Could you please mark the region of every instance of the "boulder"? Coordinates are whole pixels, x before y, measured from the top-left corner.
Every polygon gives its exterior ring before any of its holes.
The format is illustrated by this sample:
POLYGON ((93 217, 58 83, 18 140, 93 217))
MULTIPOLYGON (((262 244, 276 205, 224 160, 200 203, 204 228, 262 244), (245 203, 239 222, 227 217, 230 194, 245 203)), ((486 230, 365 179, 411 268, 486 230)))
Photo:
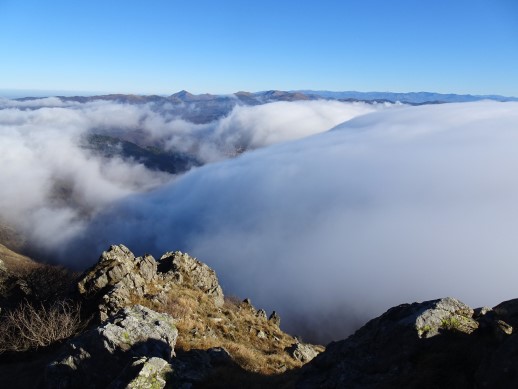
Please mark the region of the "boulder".
POLYGON ((137 305, 120 311, 96 328, 88 331, 68 342, 59 358, 47 366, 45 376, 45 383, 47 388, 78 388, 107 387, 126 368, 134 362, 135 358, 160 358, 168 362, 174 354, 174 348, 178 334, 173 318, 166 314, 161 314, 137 305))
POLYGON ((303 363, 309 362, 316 357, 319 353, 314 347, 308 344, 301 343, 297 342, 292 345, 285 350, 295 359, 303 363))
POLYGON ((176 252, 168 252, 161 257, 159 262, 158 271, 162 273, 162 277, 167 281, 174 282, 187 286, 194 289, 198 289, 213 297, 216 306, 221 307, 224 303, 224 297, 222 289, 218 281, 215 271, 205 264, 190 256, 177 250, 176 252))
POLYGON ((166 381, 171 373, 172 371, 170 364, 164 359, 156 357, 148 358, 144 357, 137 360, 124 370, 121 374, 107 389, 160 389, 166 387, 166 381))
POLYGON ((415 326, 417 334, 420 338, 429 338, 437 335, 442 331, 456 331, 469 334, 478 328, 478 322, 473 319, 474 310, 465 304, 454 298, 449 297, 431 301, 421 304, 420 310, 407 318, 408 322, 415 326))

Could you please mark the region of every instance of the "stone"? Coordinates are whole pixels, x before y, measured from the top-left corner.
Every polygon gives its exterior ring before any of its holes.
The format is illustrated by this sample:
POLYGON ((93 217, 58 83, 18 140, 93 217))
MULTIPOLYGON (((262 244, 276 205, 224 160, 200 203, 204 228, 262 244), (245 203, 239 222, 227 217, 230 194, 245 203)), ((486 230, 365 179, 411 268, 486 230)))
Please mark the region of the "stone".
POLYGON ((173 282, 179 283, 194 289, 198 289, 213 297, 215 305, 222 308, 224 302, 224 297, 222 289, 218 281, 215 271, 205 264, 190 256, 177 250, 176 252, 168 252, 161 257, 159 262, 158 269, 164 279, 173 282))
POLYGON ((170 364, 166 360, 156 357, 149 358, 143 357, 134 362, 122 372, 120 376, 107 388, 110 389, 163 389, 166 385, 166 380, 168 376, 172 371, 170 364))
POLYGON ((415 319, 413 316, 409 316, 408 320, 413 322, 417 331, 419 337, 429 338, 438 335, 440 331, 456 331, 466 333, 471 333, 478 328, 478 322, 473 319, 474 310, 465 304, 454 298, 449 297, 431 301, 422 304, 421 311, 417 313, 415 319))
POLYGON ((97 264, 87 271, 85 273, 78 284, 78 289, 80 293, 86 297, 101 293, 109 287, 121 282, 128 288, 141 289, 145 283, 153 280, 156 276, 157 264, 153 257, 149 255, 141 257, 136 257, 128 248, 123 245, 112 245, 107 251, 103 252, 97 264))
POLYGON ((259 309, 256 314, 256 318, 257 317, 261 319, 266 321, 267 319, 267 314, 265 310, 263 309, 259 309))
POLYGON ((132 293, 138 296, 142 296, 146 293, 148 285, 154 281, 157 276, 157 263, 153 257, 149 255, 141 257, 136 257, 128 248, 123 245, 112 245, 107 251, 103 252, 97 264, 85 272, 78 283, 78 289, 80 294, 88 300, 93 300, 99 302, 99 314, 101 320, 105 320, 114 312, 128 305, 132 293))
POLYGON ((301 342, 296 342, 286 349, 290 356, 299 361, 303 363, 307 363, 316 357, 319 353, 314 347, 308 344, 300 343, 301 342))
POLYGON ((266 333, 264 331, 260 330, 258 330, 256 334, 256 336, 260 339, 266 339, 267 337, 266 333))
POLYGON ((270 322, 279 327, 280 325, 281 318, 280 317, 276 312, 277 311, 273 311, 268 320, 270 322))
POLYGON ((169 362, 174 355, 174 348, 178 334, 173 318, 168 315, 155 312, 147 308, 138 305, 121 310, 99 326, 67 342, 61 356, 47 366, 45 374, 45 387, 50 388, 72 387, 76 388, 107 387, 126 368, 133 363, 135 358, 160 358, 169 362))

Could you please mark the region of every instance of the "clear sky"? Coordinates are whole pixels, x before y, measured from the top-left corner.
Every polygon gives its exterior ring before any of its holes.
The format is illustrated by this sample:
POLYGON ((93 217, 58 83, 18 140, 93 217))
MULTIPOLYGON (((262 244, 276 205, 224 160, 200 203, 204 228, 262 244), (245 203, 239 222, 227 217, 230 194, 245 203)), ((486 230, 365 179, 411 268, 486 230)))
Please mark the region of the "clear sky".
POLYGON ((518 96, 518 0, 190 0, 88 0, 0 0, 0 89, 55 90, 157 94, 168 94, 184 89, 197 93, 228 93, 240 90, 297 89, 381 91, 428 91, 448 93, 497 94, 518 96))

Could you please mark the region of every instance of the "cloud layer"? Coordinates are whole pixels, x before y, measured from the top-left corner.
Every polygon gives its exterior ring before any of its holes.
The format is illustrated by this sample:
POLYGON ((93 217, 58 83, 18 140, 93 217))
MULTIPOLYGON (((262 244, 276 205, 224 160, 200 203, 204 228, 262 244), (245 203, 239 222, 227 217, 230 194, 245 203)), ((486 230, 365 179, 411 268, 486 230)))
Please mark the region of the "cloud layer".
POLYGON ((326 133, 258 150, 235 159, 202 167, 152 192, 128 197, 91 224, 82 240, 74 242, 96 252, 111 242, 126 242, 137 252, 159 253, 172 248, 187 250, 215 268, 228 292, 250 297, 259 306, 282 311, 286 328, 314 339, 327 340, 345 336, 361 322, 395 304, 452 295, 474 305, 492 305, 516 295, 514 275, 517 271, 518 185, 516 178, 518 131, 518 103, 473 103, 397 108, 358 117, 326 133))
POLYGON ((250 297, 257 306, 281 311, 285 328, 317 341, 342 338, 367 319, 396 304, 451 295, 473 305, 490 305, 516 296, 514 275, 517 271, 518 185, 516 178, 518 131, 518 104, 489 102, 384 108, 360 104, 326 103, 277 103, 256 107, 238 107, 227 117, 209 125, 196 126, 148 106, 131 106, 106 102, 64 104, 59 100, 48 100, 43 107, 34 102, 4 103, 0 112, 0 216, 26 233, 31 243, 73 266, 89 265, 111 243, 125 243, 138 254, 179 249, 192 253, 216 269, 227 293, 250 297), (177 177, 151 171, 133 161, 101 158, 78 147, 82 136, 91 131, 142 139, 188 150, 209 161, 225 159, 225 147, 261 148, 236 158, 208 164, 177 177), (339 121, 354 118, 325 133, 339 121))
POLYGON ((53 97, 41 99, 20 101, 0 99, 0 221, 10 224, 22 232, 31 244, 52 254, 56 247, 63 244, 84 229, 92 217, 115 202, 134 194, 146 192, 175 179, 167 174, 149 170, 136 161, 102 157, 80 147, 86 134, 92 133, 109 135, 136 142, 144 146, 160 146, 173 150, 189 152, 204 162, 228 158, 228 150, 239 148, 257 148, 276 142, 305 136, 309 132, 321 132, 346 119, 381 108, 366 104, 348 104, 332 102, 275 103, 259 107, 237 107, 229 116, 205 125, 196 125, 171 114, 166 107, 157 107, 151 104, 130 105, 104 101, 83 103, 67 101, 53 97))

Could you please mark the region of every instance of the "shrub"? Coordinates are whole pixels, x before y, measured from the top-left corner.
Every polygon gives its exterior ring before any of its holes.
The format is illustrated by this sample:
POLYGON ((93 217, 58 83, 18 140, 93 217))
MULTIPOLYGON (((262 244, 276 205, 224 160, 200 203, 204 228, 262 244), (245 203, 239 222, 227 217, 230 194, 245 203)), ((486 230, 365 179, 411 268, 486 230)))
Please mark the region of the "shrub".
POLYGON ((60 301, 48 306, 41 304, 37 306, 27 302, 21 304, 15 309, 9 312, 3 314, 0 318, 0 353, 9 352, 21 352, 48 346, 54 343, 68 338, 74 335, 84 328, 80 313, 80 304, 67 301, 60 301))

